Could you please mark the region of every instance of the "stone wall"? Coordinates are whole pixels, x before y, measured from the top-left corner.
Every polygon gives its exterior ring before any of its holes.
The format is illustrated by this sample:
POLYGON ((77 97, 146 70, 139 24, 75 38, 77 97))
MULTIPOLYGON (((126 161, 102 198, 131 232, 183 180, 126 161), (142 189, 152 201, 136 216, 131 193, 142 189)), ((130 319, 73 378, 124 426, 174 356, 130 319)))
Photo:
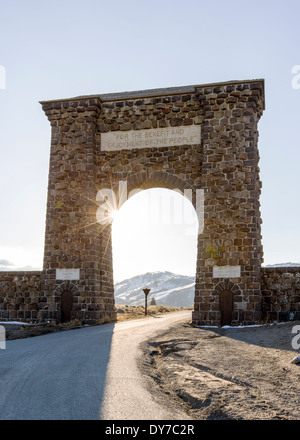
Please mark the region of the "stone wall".
MULTIPOLYGON (((42 292, 41 276, 42 272, 37 271, 27 272, 8 272, 0 272, 0 321, 44 322, 48 319, 59 321, 59 312, 60 296, 63 290, 71 290, 74 295, 74 310, 71 318, 78 318, 84 322, 89 320, 90 313, 93 309, 93 303, 84 302, 84 308, 80 302, 85 299, 80 299, 80 289, 75 284, 68 281, 60 284, 56 289, 53 298, 53 303, 57 305, 56 313, 49 316, 47 299, 42 292)), ((300 267, 278 267, 276 268, 261 268, 260 275, 261 290, 262 296, 261 302, 262 320, 267 322, 280 321, 300 320, 300 267)), ((240 304, 233 313, 233 323, 240 323, 240 310, 247 310, 247 303, 242 302, 242 298, 238 287, 229 281, 223 281, 217 285, 215 291, 211 293, 217 295, 228 285, 232 284, 236 304, 240 304)), ((53 272, 52 277, 55 286, 55 277, 53 272)))
POLYGON ((261 275, 262 306, 263 318, 267 321, 271 321, 275 320, 280 321, 287 321, 296 319, 300 320, 300 267, 276 267, 274 268, 261 268, 261 275))
POLYGON ((12 321, 37 322, 41 319, 40 311, 43 307, 43 300, 41 296, 41 272, 37 271, 24 272, 12 271, 5 272, 0 272, 0 321, 12 321))

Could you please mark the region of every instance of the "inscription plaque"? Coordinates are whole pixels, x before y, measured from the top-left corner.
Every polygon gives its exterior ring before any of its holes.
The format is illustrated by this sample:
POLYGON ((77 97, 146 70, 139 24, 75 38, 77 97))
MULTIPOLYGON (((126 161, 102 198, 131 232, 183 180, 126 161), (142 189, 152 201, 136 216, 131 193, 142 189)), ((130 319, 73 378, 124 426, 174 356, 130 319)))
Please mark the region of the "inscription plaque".
POLYGON ((56 269, 56 279, 59 280, 79 280, 80 278, 80 269, 56 269))
POLYGON ((201 138, 201 129, 200 125, 193 125, 193 126, 150 129, 110 132, 101 134, 101 151, 116 151, 124 149, 130 150, 131 149, 170 147, 174 146, 187 145, 200 144, 201 138))
POLYGON ((241 266, 213 266, 213 278, 239 278, 241 275, 241 266))

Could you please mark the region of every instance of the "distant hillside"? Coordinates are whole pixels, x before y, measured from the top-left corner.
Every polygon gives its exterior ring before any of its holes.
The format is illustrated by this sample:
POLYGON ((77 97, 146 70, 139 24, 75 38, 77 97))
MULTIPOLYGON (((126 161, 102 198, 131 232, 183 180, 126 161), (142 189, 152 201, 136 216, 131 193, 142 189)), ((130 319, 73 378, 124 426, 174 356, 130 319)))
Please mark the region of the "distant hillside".
MULTIPOLYGON (((179 307, 189 307, 194 305, 195 277, 176 274, 167 271, 163 272, 151 272, 133 277, 115 284, 115 300, 116 304, 124 304, 137 306, 140 305, 144 305, 145 297, 143 290, 145 288, 150 288, 151 290, 148 297, 148 304, 150 304, 151 298, 154 297, 157 304, 179 307)), ((280 264, 268 265, 264 267, 299 267, 300 263, 278 263, 280 264)))
POLYGON ((188 307, 194 305, 194 299, 195 277, 180 275, 169 272, 152 272, 136 276, 115 284, 115 300, 116 304, 139 305, 144 305, 145 301, 144 288, 150 288, 151 290, 148 296, 148 304, 150 304, 151 298, 154 297, 157 304, 161 304, 169 306, 182 307, 188 307))
POLYGON ((267 265, 263 267, 300 267, 300 263, 293 263, 289 262, 287 263, 280 263, 271 265, 267 265))

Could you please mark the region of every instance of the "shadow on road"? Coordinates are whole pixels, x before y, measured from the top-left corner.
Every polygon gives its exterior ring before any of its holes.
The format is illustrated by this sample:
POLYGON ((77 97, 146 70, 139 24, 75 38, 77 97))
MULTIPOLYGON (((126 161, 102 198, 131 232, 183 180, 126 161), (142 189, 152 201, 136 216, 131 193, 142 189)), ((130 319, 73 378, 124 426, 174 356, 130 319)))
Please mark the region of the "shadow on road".
POLYGON ((89 327, 19 340, 7 341, 5 350, 0 350, 0 420, 98 420, 104 393, 106 377, 111 348, 111 343, 115 325, 112 323, 99 326, 89 327))

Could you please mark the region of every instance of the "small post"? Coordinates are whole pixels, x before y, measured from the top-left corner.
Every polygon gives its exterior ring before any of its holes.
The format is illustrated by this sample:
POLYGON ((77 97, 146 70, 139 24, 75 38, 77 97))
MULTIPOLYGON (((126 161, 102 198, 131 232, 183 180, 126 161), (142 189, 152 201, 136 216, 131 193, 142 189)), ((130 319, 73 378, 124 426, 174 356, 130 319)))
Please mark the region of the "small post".
POLYGON ((146 288, 144 289, 143 289, 145 296, 145 317, 147 314, 147 300, 148 294, 149 294, 151 289, 146 288))

